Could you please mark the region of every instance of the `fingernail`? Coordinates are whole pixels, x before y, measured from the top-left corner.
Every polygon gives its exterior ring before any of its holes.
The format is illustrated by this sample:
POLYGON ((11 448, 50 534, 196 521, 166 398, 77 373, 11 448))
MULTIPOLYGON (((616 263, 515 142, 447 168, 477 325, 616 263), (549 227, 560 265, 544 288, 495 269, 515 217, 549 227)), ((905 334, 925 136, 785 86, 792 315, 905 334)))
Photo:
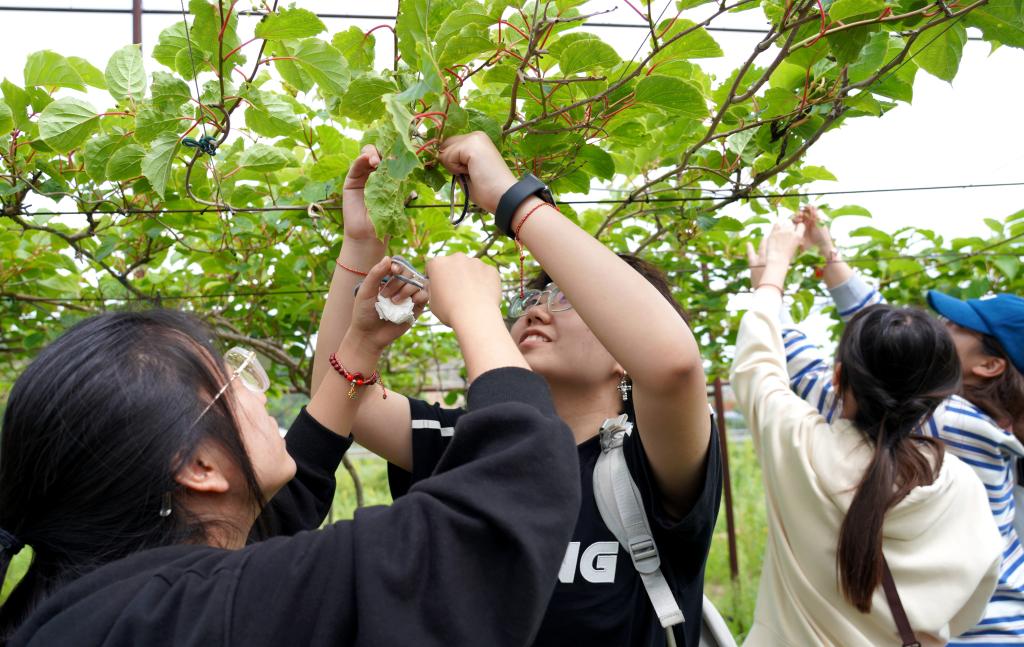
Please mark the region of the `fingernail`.
POLYGON ((391 269, 392 273, 396 274, 401 273, 402 269, 400 265, 396 263, 392 263, 391 265, 391 269))

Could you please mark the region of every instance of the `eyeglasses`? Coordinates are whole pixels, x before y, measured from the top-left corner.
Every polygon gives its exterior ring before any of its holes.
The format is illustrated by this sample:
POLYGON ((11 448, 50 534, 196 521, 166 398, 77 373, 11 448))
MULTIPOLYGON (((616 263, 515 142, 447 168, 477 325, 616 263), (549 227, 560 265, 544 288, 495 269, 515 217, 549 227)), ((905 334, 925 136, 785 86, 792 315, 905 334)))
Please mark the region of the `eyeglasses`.
POLYGON ((563 292, 553 283, 548 283, 544 290, 528 290, 522 295, 516 295, 510 300, 508 308, 508 318, 516 319, 524 315, 530 308, 541 304, 546 294, 546 303, 549 313, 570 310, 572 306, 563 292))
POLYGON ((256 359, 256 352, 242 347, 233 347, 225 353, 224 360, 232 370, 232 374, 228 380, 215 395, 191 425, 195 426, 204 415, 208 412, 236 378, 241 378, 243 385, 252 392, 259 393, 267 392, 270 385, 270 380, 265 370, 256 359))

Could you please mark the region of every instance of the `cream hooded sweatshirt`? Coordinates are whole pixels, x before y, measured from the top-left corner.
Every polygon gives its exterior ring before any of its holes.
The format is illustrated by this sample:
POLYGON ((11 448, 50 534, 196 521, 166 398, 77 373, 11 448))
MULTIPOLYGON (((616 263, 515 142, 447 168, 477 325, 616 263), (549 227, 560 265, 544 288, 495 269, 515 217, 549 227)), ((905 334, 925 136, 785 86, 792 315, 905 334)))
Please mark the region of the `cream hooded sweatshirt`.
MULTIPOLYGON (((902 644, 881 586, 874 593, 870 614, 861 613, 844 599, 838 584, 836 554, 840 527, 856 488, 872 456, 872 446, 850 421, 842 419, 830 426, 815 409, 790 390, 779 318, 780 296, 771 287, 757 290, 752 308, 742 317, 731 379, 736 398, 748 422, 763 471, 768 521, 768 534, 754 624, 744 645, 805 647, 823 645, 878 647, 902 644)), ((947 451, 935 483, 916 488, 887 513, 883 527, 883 550, 913 629, 922 645, 941 645, 978 622, 997 583, 1002 542, 990 512, 983 486, 970 468, 947 451)))

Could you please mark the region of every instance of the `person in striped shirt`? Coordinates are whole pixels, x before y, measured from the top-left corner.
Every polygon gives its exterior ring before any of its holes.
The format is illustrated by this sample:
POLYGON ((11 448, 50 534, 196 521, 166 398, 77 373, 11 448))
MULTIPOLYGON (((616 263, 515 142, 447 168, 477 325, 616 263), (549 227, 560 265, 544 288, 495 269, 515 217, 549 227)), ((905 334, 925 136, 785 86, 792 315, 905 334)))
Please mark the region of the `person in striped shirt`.
MULTIPOLYGON (((962 394, 948 397, 922 425, 925 432, 943 441, 948 450, 972 467, 986 488, 991 511, 1005 543, 998 586, 980 623, 952 641, 952 645, 991 645, 1024 644, 1024 554, 1015 520, 1014 490, 1017 464, 1024 464, 1024 377, 1024 299, 1010 295, 998 295, 1003 301, 997 323, 998 337, 987 334, 993 329, 975 313, 980 324, 969 317, 972 305, 931 290, 927 302, 945 319, 956 344, 964 373, 962 394)), ((827 356, 784 314, 783 337, 792 389, 831 421, 840 417, 842 405, 833 385, 833 369, 827 356)), ((844 322, 865 308, 885 301, 877 289, 872 288, 840 258, 827 228, 820 221, 815 207, 805 207, 795 218, 807 225, 803 246, 819 248, 826 260, 822 277, 844 322)), ((970 302, 986 309, 985 301, 970 302)))

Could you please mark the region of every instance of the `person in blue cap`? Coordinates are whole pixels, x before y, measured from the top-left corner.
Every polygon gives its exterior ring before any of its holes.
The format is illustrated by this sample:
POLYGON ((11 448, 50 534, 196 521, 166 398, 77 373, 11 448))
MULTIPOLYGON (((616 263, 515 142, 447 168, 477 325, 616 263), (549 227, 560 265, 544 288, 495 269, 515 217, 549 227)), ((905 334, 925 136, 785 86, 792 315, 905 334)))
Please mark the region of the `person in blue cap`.
MULTIPOLYGON (((980 623, 949 644, 1024 644, 1024 550, 1019 539, 1024 530, 1024 488, 1018 487, 1018 473, 1024 464, 1024 298, 1006 294, 962 301, 937 291, 927 293, 928 303, 946 322, 955 343, 963 374, 961 394, 949 397, 923 425, 923 431, 942 440, 949 451, 974 468, 986 489, 991 511, 1005 543, 999 583, 980 623)), ((826 261, 822 277, 833 298, 838 313, 846 322, 866 307, 884 302, 884 298, 843 261, 815 207, 804 207, 793 219, 806 225, 803 246, 820 250, 826 261)), ((819 410, 830 421, 841 416, 842 403, 834 388, 831 361, 784 314, 783 338, 787 351, 787 367, 793 390, 819 410)), ((757 259, 751 247, 747 255, 757 259)))

